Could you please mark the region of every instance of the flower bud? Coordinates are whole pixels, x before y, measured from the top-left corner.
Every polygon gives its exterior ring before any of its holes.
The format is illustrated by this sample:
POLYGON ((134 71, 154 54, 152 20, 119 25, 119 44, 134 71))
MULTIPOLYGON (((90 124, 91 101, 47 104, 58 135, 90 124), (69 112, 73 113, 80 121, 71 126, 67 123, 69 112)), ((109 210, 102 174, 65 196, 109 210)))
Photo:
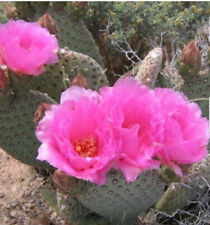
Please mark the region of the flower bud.
POLYGON ((71 86, 76 85, 81 87, 85 87, 83 88, 87 89, 89 88, 89 86, 87 79, 81 74, 78 74, 72 81, 71 86))
POLYGON ((189 65, 200 65, 201 63, 201 57, 200 52, 197 46, 196 45, 196 44, 193 40, 189 42, 182 51, 181 56, 181 62, 186 64, 189 65))
POLYGON ((47 29, 51 34, 55 34, 58 33, 58 30, 55 20, 47 13, 43 15, 38 21, 38 22, 42 27, 47 29))

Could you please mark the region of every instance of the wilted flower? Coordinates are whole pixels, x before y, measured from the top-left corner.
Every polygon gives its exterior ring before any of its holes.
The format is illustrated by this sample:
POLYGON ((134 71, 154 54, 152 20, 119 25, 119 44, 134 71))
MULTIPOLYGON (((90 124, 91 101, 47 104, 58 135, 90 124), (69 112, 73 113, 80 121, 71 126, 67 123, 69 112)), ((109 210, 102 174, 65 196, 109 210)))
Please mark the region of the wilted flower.
POLYGON ((28 74, 29 75, 34 75, 36 76, 40 74, 44 71, 44 64, 52 64, 58 62, 58 57, 56 53, 58 49, 58 43, 56 38, 47 31, 47 29, 42 28, 38 23, 34 22, 27 22, 20 20, 15 21, 11 20, 6 24, 0 24, 0 44, 1 48, 0 55, 1 59, 0 60, 1 63, 5 63, 9 69, 15 72, 20 75, 28 74))
POLYGON ((120 169, 125 175, 127 182, 130 182, 135 180, 141 171, 159 167, 160 163, 153 159, 154 156, 160 148, 160 144, 163 137, 163 124, 164 120, 162 117, 159 103, 155 98, 153 92, 146 87, 137 82, 134 78, 128 77, 124 79, 120 79, 113 87, 106 87, 101 89, 101 93, 105 111, 116 114, 115 124, 114 128, 116 137, 120 146, 120 154, 114 166, 115 169, 120 169))
POLYGON ((160 100, 162 106, 161 110, 165 119, 164 128, 164 139, 161 151, 156 155, 161 159, 163 163, 168 165, 173 168, 178 175, 182 176, 182 172, 178 165, 179 164, 191 164, 199 161, 205 158, 207 154, 207 148, 209 136, 208 131, 208 120, 202 117, 200 109, 197 104, 188 101, 186 97, 180 93, 176 92, 171 89, 156 88, 155 93, 156 97, 160 100))
POLYGON ((87 180, 99 184, 104 184, 106 180, 105 174, 111 167, 117 153, 117 146, 110 130, 110 124, 105 119, 105 112, 99 107, 100 101, 100 97, 97 92, 89 90, 76 86, 73 86, 62 93, 60 105, 52 105, 51 109, 45 112, 45 116, 39 123, 36 132, 36 136, 42 143, 39 149, 38 159, 47 161, 55 167, 65 172, 66 174, 87 180))

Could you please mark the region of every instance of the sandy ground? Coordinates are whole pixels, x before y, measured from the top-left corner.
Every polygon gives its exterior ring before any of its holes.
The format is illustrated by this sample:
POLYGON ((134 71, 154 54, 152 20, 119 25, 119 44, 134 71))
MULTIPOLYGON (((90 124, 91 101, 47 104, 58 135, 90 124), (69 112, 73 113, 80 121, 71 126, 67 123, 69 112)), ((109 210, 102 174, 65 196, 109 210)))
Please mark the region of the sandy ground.
POLYGON ((33 168, 27 165, 21 163, 8 155, 2 150, 0 148, 0 225, 9 225, 13 224, 18 225, 61 225, 62 221, 58 218, 53 210, 49 208, 47 204, 43 201, 40 193, 39 192, 39 188, 48 185, 52 181, 49 181, 49 176, 42 176, 33 168))

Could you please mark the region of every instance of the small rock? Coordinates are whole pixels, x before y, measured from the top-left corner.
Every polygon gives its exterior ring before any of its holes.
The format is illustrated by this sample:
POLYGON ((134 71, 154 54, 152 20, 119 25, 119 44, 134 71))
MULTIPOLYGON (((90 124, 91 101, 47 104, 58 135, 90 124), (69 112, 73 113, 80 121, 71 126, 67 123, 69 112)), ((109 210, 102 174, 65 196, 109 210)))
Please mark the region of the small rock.
POLYGON ((14 210, 12 210, 9 214, 11 218, 15 218, 17 216, 17 212, 14 210))
POLYGON ((15 201, 10 204, 12 208, 15 208, 17 205, 18 204, 17 201, 15 201))
POLYGON ((3 198, 4 197, 4 193, 2 192, 0 192, 0 198, 3 198))

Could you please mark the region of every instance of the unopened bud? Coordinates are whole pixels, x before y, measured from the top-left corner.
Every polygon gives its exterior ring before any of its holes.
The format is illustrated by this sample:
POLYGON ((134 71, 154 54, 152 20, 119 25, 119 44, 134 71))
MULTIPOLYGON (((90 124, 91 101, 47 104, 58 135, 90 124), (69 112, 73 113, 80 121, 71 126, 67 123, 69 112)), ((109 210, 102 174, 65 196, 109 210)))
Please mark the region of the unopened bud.
POLYGON ((200 65, 201 63, 201 57, 200 52, 194 41, 190 41, 185 47, 182 51, 181 56, 181 62, 186 64, 189 65, 200 65))
POLYGON ((51 34, 57 34, 58 32, 58 30, 55 20, 47 13, 43 15, 38 21, 38 22, 42 27, 47 29, 51 34))
POLYGON ((74 85, 81 86, 79 87, 84 87, 86 89, 90 88, 89 87, 88 81, 87 80, 82 74, 78 74, 72 81, 71 85, 73 86, 74 85))
POLYGON ((38 124, 41 119, 45 116, 45 113, 46 111, 51 109, 51 106, 48 104, 44 102, 40 104, 37 109, 34 115, 34 121, 36 125, 38 124))

